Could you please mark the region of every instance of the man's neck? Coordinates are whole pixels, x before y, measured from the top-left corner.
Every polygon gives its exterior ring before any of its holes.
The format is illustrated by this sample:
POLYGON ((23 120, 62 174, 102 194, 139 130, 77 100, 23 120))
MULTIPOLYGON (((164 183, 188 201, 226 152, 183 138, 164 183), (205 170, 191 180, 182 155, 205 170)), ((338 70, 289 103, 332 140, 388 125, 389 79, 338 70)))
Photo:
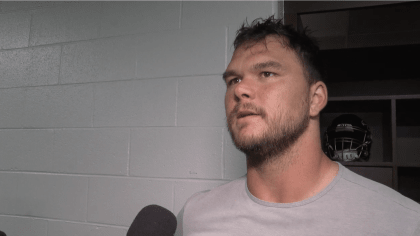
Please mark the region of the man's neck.
POLYGON ((315 195, 324 189, 334 178, 338 171, 338 164, 329 160, 322 151, 316 144, 298 142, 296 146, 310 145, 305 147, 314 146, 311 148, 302 148, 302 150, 291 150, 279 157, 269 163, 265 163, 259 168, 248 167, 247 180, 248 190, 256 197, 267 202, 288 203, 302 201, 315 195))

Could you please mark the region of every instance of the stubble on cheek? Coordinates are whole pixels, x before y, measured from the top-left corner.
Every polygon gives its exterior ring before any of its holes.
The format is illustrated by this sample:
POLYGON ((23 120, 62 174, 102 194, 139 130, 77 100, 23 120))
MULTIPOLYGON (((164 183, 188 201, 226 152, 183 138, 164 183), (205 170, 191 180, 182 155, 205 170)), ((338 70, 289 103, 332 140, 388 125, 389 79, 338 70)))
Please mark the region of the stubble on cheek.
MULTIPOLYGON (((237 103, 227 118, 227 126, 231 135, 233 140, 240 140, 239 133, 248 126, 250 125, 254 125, 256 124, 252 121, 248 122, 244 122, 238 123, 237 112, 238 114, 239 109, 244 110, 249 110, 258 115, 258 116, 261 120, 262 121, 258 122, 258 126, 263 126, 265 125, 262 124, 267 123, 266 117, 267 119, 267 114, 264 109, 255 105, 251 103, 247 103, 243 104, 237 103)), ((265 128, 262 127, 258 129, 260 130, 265 128)), ((251 140, 251 138, 247 138, 247 140, 251 140)), ((250 136, 254 138, 254 135, 250 136)))
POLYGON ((270 132, 267 121, 261 117, 258 117, 261 118, 257 123, 253 123, 256 121, 252 121, 240 123, 236 123, 236 118, 230 123, 229 132, 231 136, 232 140, 237 148, 241 149, 242 148, 247 148, 245 149, 251 148, 256 145, 259 145, 270 132))

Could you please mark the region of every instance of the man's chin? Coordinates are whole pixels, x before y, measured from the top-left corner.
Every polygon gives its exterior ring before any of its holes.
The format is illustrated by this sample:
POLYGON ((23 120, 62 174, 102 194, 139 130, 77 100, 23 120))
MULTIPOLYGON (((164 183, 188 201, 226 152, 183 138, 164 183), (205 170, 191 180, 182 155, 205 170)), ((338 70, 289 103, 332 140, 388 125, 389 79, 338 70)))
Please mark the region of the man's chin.
POLYGON ((256 147, 260 147, 263 142, 264 142, 261 138, 257 138, 254 136, 246 137, 242 136, 241 138, 235 140, 234 142, 236 147, 241 150, 252 150, 256 148, 256 147))
POLYGON ((263 126, 249 123, 245 123, 243 124, 237 125, 235 128, 235 134, 236 138, 242 142, 257 142, 262 139, 263 135, 268 132, 266 131, 263 126))

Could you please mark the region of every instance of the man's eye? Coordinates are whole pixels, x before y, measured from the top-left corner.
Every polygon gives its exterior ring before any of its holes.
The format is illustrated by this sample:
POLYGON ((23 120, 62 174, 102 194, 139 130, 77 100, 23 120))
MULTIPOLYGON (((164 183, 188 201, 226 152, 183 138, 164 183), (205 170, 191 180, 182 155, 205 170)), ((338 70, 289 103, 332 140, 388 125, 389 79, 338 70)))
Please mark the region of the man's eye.
POLYGON ((229 80, 227 85, 229 86, 230 85, 235 84, 241 81, 240 80, 239 78, 235 78, 230 80, 229 80))
POLYGON ((262 72, 263 77, 270 77, 276 75, 274 73, 270 72, 262 72))

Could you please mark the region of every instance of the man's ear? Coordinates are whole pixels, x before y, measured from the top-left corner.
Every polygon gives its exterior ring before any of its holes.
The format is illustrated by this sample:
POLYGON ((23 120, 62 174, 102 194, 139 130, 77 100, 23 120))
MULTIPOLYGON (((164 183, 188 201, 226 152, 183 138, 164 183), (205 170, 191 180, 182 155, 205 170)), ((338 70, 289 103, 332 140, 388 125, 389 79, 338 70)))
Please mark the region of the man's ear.
POLYGON ((318 116, 321 111, 326 105, 328 101, 328 93, 327 88, 324 82, 320 81, 319 81, 310 86, 310 97, 311 95, 310 104, 310 116, 313 117, 318 116))

